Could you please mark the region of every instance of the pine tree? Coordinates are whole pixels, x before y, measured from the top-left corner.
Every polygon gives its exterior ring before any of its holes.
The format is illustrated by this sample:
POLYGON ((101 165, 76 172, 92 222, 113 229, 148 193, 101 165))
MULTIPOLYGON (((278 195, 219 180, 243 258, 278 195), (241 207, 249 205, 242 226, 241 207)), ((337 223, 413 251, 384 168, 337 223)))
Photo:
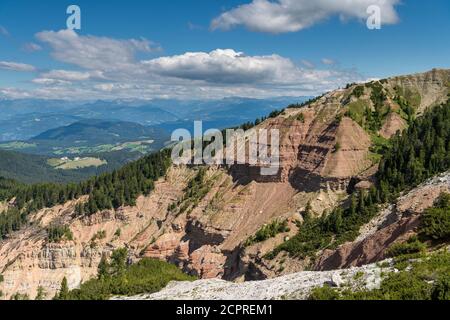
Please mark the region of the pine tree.
POLYGON ((98 266, 98 279, 103 279, 109 276, 109 265, 105 256, 102 256, 101 260, 98 266))
POLYGON ((44 300, 47 294, 42 286, 39 286, 37 290, 37 294, 35 298, 35 300, 44 300))
POLYGON ((57 300, 67 300, 69 296, 69 289, 67 279, 68 278, 64 277, 61 283, 61 285, 59 293, 57 293, 54 299, 57 300))

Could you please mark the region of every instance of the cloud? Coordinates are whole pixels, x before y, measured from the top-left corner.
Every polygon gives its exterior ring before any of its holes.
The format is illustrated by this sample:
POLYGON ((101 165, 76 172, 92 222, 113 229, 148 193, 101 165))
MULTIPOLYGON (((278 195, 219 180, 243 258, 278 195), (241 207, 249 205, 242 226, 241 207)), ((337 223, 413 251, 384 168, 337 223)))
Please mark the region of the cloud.
POLYGON ((383 24, 396 24, 399 20, 395 7, 401 0, 288 0, 277 0, 273 1, 265 0, 254 0, 248 4, 241 5, 222 14, 211 22, 211 26, 213 30, 220 29, 225 31, 237 26, 242 25, 253 31, 272 33, 276 33, 296 32, 310 27, 330 17, 337 16, 343 19, 349 19, 353 18, 363 20, 368 18, 367 8, 371 5, 378 5, 381 10, 381 19, 383 24))
POLYGON ((347 83, 360 81, 364 78, 352 70, 340 70, 336 67, 332 70, 322 70, 311 68, 302 68, 289 59, 278 55, 252 56, 230 49, 218 49, 210 52, 189 52, 179 55, 169 56, 140 61, 132 61, 128 62, 134 67, 114 72, 108 72, 107 78, 102 71, 89 70, 81 71, 53 70, 42 74, 32 82, 43 86, 33 92, 34 96, 62 99, 69 99, 78 96, 94 99, 137 98, 145 99, 160 98, 201 99, 220 98, 231 96, 259 97, 315 95, 342 86, 347 83), (140 73, 134 73, 139 68, 140 73))
POLYGON ((138 40, 136 39, 120 40, 106 37, 86 36, 81 36, 72 30, 62 30, 57 32, 51 31, 45 31, 41 32, 36 35, 37 39, 49 45, 52 49, 52 56, 59 61, 69 63, 86 69, 97 70, 115 70, 126 69, 133 65, 136 52, 142 52, 151 53, 162 49, 148 40, 143 38, 138 40))
POLYGON ((23 50, 29 52, 35 52, 43 50, 41 49, 43 48, 39 45, 35 43, 31 42, 27 43, 25 43, 22 47, 23 50))
POLYGON ((336 63, 336 61, 332 59, 326 58, 324 58, 321 60, 322 64, 327 65, 329 66, 337 64, 336 63))
POLYGON ((32 93, 28 92, 27 90, 23 90, 15 88, 0 88, 0 97, 6 98, 9 99, 21 99, 28 98, 32 97, 32 93))
POLYGON ((195 24, 189 21, 187 25, 189 30, 193 31, 198 30, 202 30, 203 28, 202 26, 195 24))
MULTIPOLYGON (((71 65, 66 70, 61 69, 41 71, 32 81, 33 87, 22 90, 24 96, 52 99, 137 99, 168 98, 191 99, 214 99, 232 96, 260 98, 279 96, 287 96, 316 95, 349 83, 359 81, 364 78, 353 70, 346 70, 335 67, 318 69, 311 63, 296 64, 290 59, 277 54, 265 55, 250 55, 231 49, 218 49, 208 52, 188 52, 177 55, 138 59, 138 53, 154 53, 157 48, 147 39, 131 39, 125 40, 102 37, 82 36, 68 30, 57 31, 45 31, 37 34, 36 38, 50 47, 52 56, 55 60, 71 65)), ((38 71, 32 66, 13 64, 4 62, 2 68, 38 71)), ((7 90, 2 94, 18 97, 20 90, 7 90)))
POLYGON ((102 72, 99 71, 89 72, 70 71, 64 70, 52 70, 52 71, 45 73, 41 74, 41 77, 44 78, 60 80, 71 81, 83 81, 88 80, 94 78, 99 78, 99 79, 103 78, 102 72))
POLYGON ((289 81, 291 72, 295 67, 291 60, 282 57, 278 55, 260 56, 247 56, 241 52, 237 52, 231 49, 218 49, 208 53, 204 52, 189 52, 182 55, 164 57, 142 62, 149 70, 162 76, 191 80, 199 80, 212 83, 232 84, 247 83, 274 82, 280 82, 289 81))
POLYGON ((302 65, 303 65, 307 68, 310 68, 311 69, 315 67, 314 63, 308 60, 304 59, 303 59, 300 61, 302 65))
POLYGON ((9 36, 10 34, 8 30, 4 27, 0 25, 0 35, 5 36, 9 36))
POLYGON ((8 70, 12 71, 25 72, 31 72, 36 71, 36 68, 34 66, 27 64, 14 62, 4 61, 0 61, 0 69, 8 70))
POLYGON ((175 78, 181 81, 197 81, 206 86, 243 87, 263 88, 268 91, 285 88, 289 90, 294 89, 300 92, 312 90, 323 91, 346 83, 341 82, 360 77, 356 72, 343 70, 324 70, 314 69, 314 65, 308 62, 306 69, 296 65, 289 59, 275 54, 263 56, 249 56, 231 49, 219 49, 209 52, 190 52, 180 55, 163 57, 141 62, 147 71, 152 74, 156 74, 164 78, 175 78))
POLYGON ((40 85, 50 86, 51 85, 69 85, 72 83, 69 81, 67 81, 49 78, 39 77, 41 78, 36 78, 31 81, 34 83, 40 85))

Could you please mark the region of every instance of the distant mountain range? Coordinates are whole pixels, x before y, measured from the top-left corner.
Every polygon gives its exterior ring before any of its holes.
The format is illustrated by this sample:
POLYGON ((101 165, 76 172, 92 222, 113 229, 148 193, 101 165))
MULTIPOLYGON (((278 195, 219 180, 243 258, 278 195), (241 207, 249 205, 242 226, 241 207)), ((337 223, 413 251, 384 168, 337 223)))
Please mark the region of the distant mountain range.
POLYGON ((18 114, 7 120, 0 121, 0 141, 26 140, 39 134, 46 130, 53 129, 62 126, 66 126, 82 119, 82 118, 73 115, 54 113, 55 114, 35 113, 29 113, 27 114, 18 114))
POLYGON ((67 145, 86 144, 93 146, 103 144, 114 144, 124 142, 149 140, 158 141, 163 141, 168 138, 168 134, 162 130, 154 127, 147 127, 136 123, 123 121, 83 120, 71 124, 67 126, 60 127, 46 131, 29 140, 30 142, 51 141, 56 141, 59 143, 67 145))
POLYGON ((0 100, 0 141, 27 140, 39 135, 48 130, 72 124, 78 121, 91 119, 112 120, 130 122, 134 122, 144 126, 156 126, 169 130, 175 128, 191 126, 194 120, 203 120, 207 129, 212 127, 221 129, 226 127, 238 125, 266 115, 275 109, 281 109, 292 103, 303 102, 311 97, 286 97, 266 99, 253 99, 236 97, 217 100, 209 100, 205 101, 195 100, 184 101, 169 99, 165 100, 161 99, 148 101, 134 100, 98 101, 94 102, 78 103, 56 100, 35 100, 31 99, 17 100, 0 100))
POLYGON ((0 149, 12 151, 24 152, 30 154, 34 154, 52 156, 62 156, 94 154, 119 151, 132 153, 137 152, 143 154, 160 149, 168 142, 170 138, 167 132, 160 128, 143 126, 137 123, 112 120, 98 120, 90 119, 88 120, 83 120, 63 126, 48 130, 30 139, 21 141, 13 141, 0 143, 0 149))

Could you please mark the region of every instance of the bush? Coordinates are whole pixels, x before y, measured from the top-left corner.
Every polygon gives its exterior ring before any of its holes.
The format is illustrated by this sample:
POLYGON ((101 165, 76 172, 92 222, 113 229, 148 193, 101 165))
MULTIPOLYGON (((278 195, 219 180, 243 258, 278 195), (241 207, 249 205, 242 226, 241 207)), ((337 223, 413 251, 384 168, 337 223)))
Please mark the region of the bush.
POLYGON ((436 281, 432 293, 432 299, 435 300, 442 300, 449 301, 450 299, 450 275, 448 274, 442 276, 436 281))
POLYGON ((358 236, 360 227, 371 220, 375 216, 378 211, 378 207, 375 203, 375 190, 371 190, 369 193, 361 192, 358 197, 353 196, 351 202, 350 208, 343 210, 339 207, 329 214, 325 214, 319 218, 311 218, 305 219, 304 223, 300 227, 298 234, 289 240, 279 246, 271 253, 265 256, 269 259, 274 258, 280 251, 286 251, 293 257, 301 258, 312 257, 320 250, 325 249, 332 249, 345 242, 354 240, 358 236))
POLYGON ((47 235, 48 242, 53 243, 57 243, 63 240, 73 241, 73 235, 69 227, 67 226, 58 226, 54 225, 56 226, 51 226, 47 228, 47 232, 48 236, 47 235))
POLYGON ((187 186, 184 190, 184 197, 175 203, 169 205, 168 210, 174 214, 179 215, 186 212, 190 213, 199 203, 202 199, 203 200, 210 191, 213 180, 206 178, 207 169, 204 167, 200 167, 197 172, 196 176, 189 181, 187 186))
POLYGON ((321 301, 325 300, 328 301, 335 300, 339 300, 340 298, 340 293, 335 289, 327 285, 325 285, 322 287, 314 288, 311 293, 309 297, 309 300, 321 301))
POLYGON ((92 238, 91 241, 94 242, 97 240, 101 240, 105 239, 107 235, 105 230, 100 230, 102 231, 98 231, 92 238))
POLYGON ((410 239, 405 243, 399 243, 392 245, 389 249, 387 253, 388 256, 392 257, 396 257, 402 255, 407 255, 419 253, 424 252, 426 249, 426 245, 419 241, 418 237, 413 237, 410 239))
POLYGON ((255 235, 251 237, 245 242, 244 246, 250 246, 256 243, 259 243, 267 240, 274 237, 279 234, 282 233, 289 232, 288 224, 286 220, 282 221, 277 220, 275 221, 274 221, 268 225, 263 226, 255 235))
POLYGON ((426 210, 422 217, 421 226, 420 228, 422 235, 428 238, 439 241, 446 241, 450 240, 450 194, 443 194, 439 199, 434 207, 426 210))
POLYGON ((341 145, 338 141, 335 145, 333 152, 336 153, 341 150, 341 145))
POLYGON ((357 98, 360 98, 364 93, 364 86, 360 86, 362 85, 355 87, 355 89, 354 89, 352 94, 357 98))
POLYGON ((185 274, 174 265, 158 260, 144 258, 135 265, 127 265, 127 256, 128 254, 126 249, 120 249, 113 252, 110 264, 103 258, 99 268, 99 275, 97 279, 93 279, 82 284, 79 289, 76 289, 65 294, 63 300, 106 300, 113 296, 129 296, 147 293, 153 293, 161 290, 171 281, 192 281, 196 278, 185 274))
POLYGON ((302 122, 300 123, 305 123, 305 117, 303 113, 301 113, 297 116, 296 120, 302 122))
POLYGON ((30 300, 29 296, 26 294, 15 293, 15 294, 11 296, 10 300, 30 300))

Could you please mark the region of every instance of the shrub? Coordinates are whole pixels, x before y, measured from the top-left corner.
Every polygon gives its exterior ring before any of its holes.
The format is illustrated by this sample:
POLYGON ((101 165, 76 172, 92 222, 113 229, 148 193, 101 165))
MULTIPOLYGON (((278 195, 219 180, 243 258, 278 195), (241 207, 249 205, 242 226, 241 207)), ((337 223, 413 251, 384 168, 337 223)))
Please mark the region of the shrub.
POLYGON ((426 245, 419 241, 418 237, 413 237, 410 239, 405 243, 399 243, 392 245, 389 249, 387 253, 388 256, 392 257, 396 257, 402 255, 408 255, 423 252, 426 250, 426 245))
POLYGON ((336 153, 341 150, 341 145, 338 141, 335 145, 333 152, 336 153))
POLYGON ((55 225, 48 228, 47 227, 47 232, 48 236, 47 237, 49 242, 52 243, 57 243, 63 240, 73 241, 73 235, 69 227, 67 226, 61 226, 55 225))
POLYGON ((450 275, 448 274, 447 274, 442 276, 437 280, 435 284, 431 295, 433 300, 442 300, 449 301, 450 299, 450 275))
POLYGON ((63 300, 105 300, 115 295, 126 296, 130 296, 145 293, 153 293, 162 289, 171 281, 192 281, 196 278, 185 274, 174 265, 158 260, 144 258, 135 265, 126 265, 127 252, 125 248, 114 251, 109 264, 104 258, 102 270, 103 274, 96 279, 93 279, 82 284, 79 289, 68 292, 63 300))
POLYGON ((245 247, 250 246, 256 243, 259 243, 267 240, 274 237, 280 233, 289 232, 288 224, 286 220, 282 221, 276 220, 274 221, 268 225, 263 226, 260 230, 258 230, 256 234, 248 239, 247 240, 244 245, 245 247))
POLYGON ((11 296, 10 300, 30 300, 29 296, 26 294, 15 293, 15 294, 11 296))
POLYGON ((362 85, 355 87, 355 89, 354 89, 352 94, 357 98, 360 98, 364 93, 364 86, 360 86, 362 85))
POLYGON ((445 241, 450 240, 450 194, 442 194, 436 203, 435 207, 426 210, 422 217, 421 226, 420 228, 422 235, 428 238, 439 241, 445 241))
POLYGON ((35 300, 44 300, 47 295, 47 294, 42 286, 39 286, 37 292, 37 296, 36 294, 35 300))
POLYGON ((336 289, 332 288, 328 285, 324 285, 323 287, 314 288, 311 292, 309 298, 309 300, 321 301, 325 300, 329 301, 334 300, 339 300, 341 296, 340 295, 340 294, 336 289))
POLYGON ((98 231, 92 238, 91 241, 101 240, 106 238, 106 231, 104 230, 100 230, 102 231, 98 231))
POLYGON ((302 122, 300 123, 305 123, 305 117, 303 113, 301 113, 297 116, 296 120, 302 122))

